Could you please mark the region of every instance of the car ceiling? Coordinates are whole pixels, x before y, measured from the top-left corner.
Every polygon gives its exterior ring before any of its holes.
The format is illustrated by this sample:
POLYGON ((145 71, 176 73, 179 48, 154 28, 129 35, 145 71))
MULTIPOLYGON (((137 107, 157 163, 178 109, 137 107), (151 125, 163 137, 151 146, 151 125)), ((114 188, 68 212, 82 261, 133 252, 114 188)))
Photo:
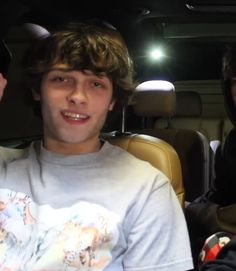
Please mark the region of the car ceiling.
POLYGON ((59 25, 65 22, 93 18, 98 18, 110 22, 122 33, 126 40, 135 62, 137 72, 142 80, 150 79, 158 77, 171 80, 200 79, 206 78, 211 79, 219 78, 220 74, 220 67, 222 51, 226 43, 234 43, 236 35, 236 5, 235 0, 131 0, 109 1, 105 0, 95 1, 85 0, 81 1, 77 0, 56 1, 50 0, 5 0, 1 2, 0 17, 0 33, 3 38, 11 26, 20 23, 29 22, 38 24, 43 26, 50 30, 59 25), (151 43, 164 43, 170 52, 170 56, 164 65, 154 64, 150 64, 147 60, 145 51, 151 43), (204 65, 205 69, 200 68, 204 65))

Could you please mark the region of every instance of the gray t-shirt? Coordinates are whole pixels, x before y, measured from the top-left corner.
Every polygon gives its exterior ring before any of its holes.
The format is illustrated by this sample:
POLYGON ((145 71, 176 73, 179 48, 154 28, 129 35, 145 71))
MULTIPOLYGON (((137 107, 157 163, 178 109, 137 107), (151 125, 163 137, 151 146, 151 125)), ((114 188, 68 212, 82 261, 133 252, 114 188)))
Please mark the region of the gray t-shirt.
POLYGON ((24 271, 73 271, 77 270, 98 271, 182 271, 192 269, 192 261, 187 230, 182 210, 175 194, 166 176, 148 163, 138 159, 122 149, 105 142, 100 151, 87 154, 67 156, 50 152, 43 148, 40 142, 33 142, 30 147, 24 150, 11 150, 4 148, 0 148, 0 271, 5 269, 24 271))

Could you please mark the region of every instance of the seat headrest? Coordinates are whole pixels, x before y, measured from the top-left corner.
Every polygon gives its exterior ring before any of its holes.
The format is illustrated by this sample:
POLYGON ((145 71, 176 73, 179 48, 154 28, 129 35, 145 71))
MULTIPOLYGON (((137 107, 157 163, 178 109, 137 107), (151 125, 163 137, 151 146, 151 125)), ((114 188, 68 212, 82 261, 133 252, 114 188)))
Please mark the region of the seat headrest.
POLYGON ((12 26, 8 31, 5 38, 8 42, 12 42, 16 41, 19 42, 26 41, 27 43, 35 39, 39 39, 41 37, 46 36, 50 34, 48 30, 41 26, 37 24, 31 23, 22 23, 24 24, 20 24, 12 26))
POLYGON ((179 91, 181 92, 176 92, 176 116, 179 117, 197 117, 201 116, 202 112, 202 103, 201 98, 199 93, 192 91, 179 91))
POLYGON ((149 81, 146 81, 140 84, 136 87, 136 91, 134 92, 133 101, 133 106, 135 113, 139 116, 165 117, 174 115, 176 108, 176 102, 175 89, 173 84, 167 81, 159 80, 153 80, 149 81))

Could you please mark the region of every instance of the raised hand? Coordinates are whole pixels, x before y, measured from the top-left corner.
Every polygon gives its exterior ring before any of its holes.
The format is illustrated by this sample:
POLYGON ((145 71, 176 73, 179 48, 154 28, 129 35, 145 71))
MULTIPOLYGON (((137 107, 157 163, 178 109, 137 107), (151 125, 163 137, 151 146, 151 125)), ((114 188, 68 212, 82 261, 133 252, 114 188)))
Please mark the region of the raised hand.
POLYGON ((7 84, 7 80, 5 79, 1 73, 0 74, 0 99, 1 101, 4 91, 4 90, 7 84))

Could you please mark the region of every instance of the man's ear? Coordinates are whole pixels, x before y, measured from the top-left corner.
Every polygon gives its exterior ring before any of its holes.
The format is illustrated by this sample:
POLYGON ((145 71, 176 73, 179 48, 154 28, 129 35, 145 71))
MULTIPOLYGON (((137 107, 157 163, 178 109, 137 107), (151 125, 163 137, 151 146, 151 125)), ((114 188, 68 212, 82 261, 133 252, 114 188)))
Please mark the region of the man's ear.
POLYGON ((40 101, 41 99, 40 93, 37 91, 33 89, 32 90, 33 99, 36 101, 40 101))
POLYGON ((108 109, 110 110, 108 111, 112 111, 116 102, 116 101, 117 100, 113 99, 110 104, 108 109))

